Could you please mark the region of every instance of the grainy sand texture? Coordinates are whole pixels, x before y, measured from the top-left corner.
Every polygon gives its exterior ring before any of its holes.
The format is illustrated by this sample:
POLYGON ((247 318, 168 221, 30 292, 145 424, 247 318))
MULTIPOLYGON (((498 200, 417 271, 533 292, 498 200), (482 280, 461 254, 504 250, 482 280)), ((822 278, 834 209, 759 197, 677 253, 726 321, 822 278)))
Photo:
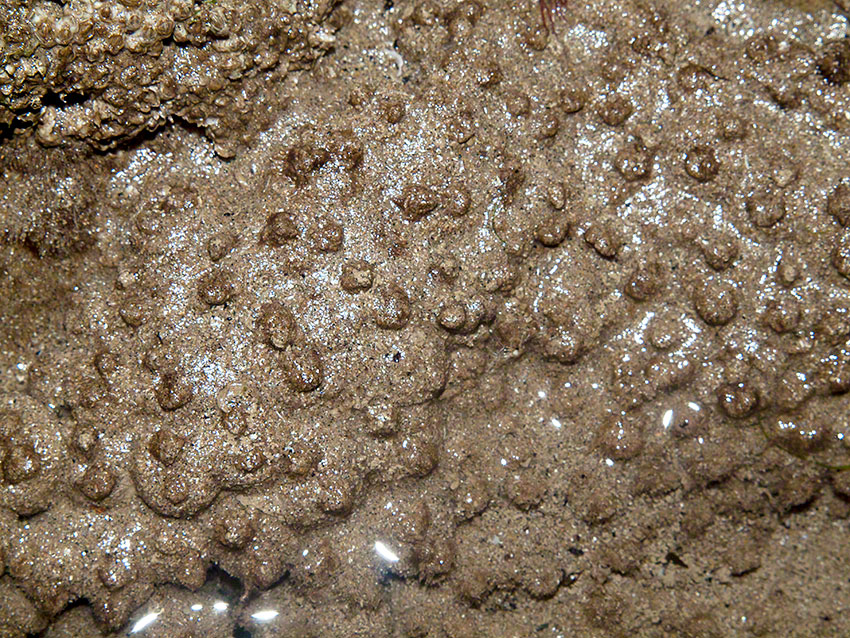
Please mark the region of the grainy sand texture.
POLYGON ((604 638, 847 637, 850 632, 850 42, 846 1, 602 0, 555 2, 480 0, 5 0, 0 8, 0 637, 197 638, 604 638))

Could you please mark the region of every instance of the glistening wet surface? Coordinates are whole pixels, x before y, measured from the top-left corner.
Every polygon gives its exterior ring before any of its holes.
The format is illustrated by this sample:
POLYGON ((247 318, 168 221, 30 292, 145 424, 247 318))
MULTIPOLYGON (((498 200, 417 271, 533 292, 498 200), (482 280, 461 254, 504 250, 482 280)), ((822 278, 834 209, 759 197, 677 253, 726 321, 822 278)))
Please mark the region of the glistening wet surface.
POLYGON ((849 634, 850 397, 850 52, 846 6, 830 2, 597 1, 581 3, 440 2, 100 2, 21 2, 3 9, 0 216, 0 392, 0 636, 347 636, 455 638, 475 636, 840 636, 849 634))

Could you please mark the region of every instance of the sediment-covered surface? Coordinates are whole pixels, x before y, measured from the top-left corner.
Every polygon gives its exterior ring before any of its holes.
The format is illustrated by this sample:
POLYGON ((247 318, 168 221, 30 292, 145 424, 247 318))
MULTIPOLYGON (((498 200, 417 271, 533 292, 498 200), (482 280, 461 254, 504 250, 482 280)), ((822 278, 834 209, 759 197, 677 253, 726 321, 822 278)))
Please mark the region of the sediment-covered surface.
MULTIPOLYGON (((123 16, 137 15, 145 26, 183 3, 73 2, 11 3, 2 19, 45 38, 31 16, 63 22, 93 11, 92 40, 63 44, 71 63, 40 39, 20 60, 52 60, 62 77, 0 78, 5 136, 0 147, 0 453, 0 635, 87 636, 387 636, 422 637, 519 636, 850 636, 850 444, 850 52, 847 17, 833 2, 589 2, 543 10, 533 2, 244 3, 222 0, 186 5, 225 32, 174 30, 147 49, 129 46, 90 62, 83 54, 123 16), (178 92, 147 110, 146 91, 176 78, 224 78, 234 56, 221 46, 250 32, 238 76, 178 92), (111 94, 124 102, 103 121, 92 117, 111 94), (84 83, 93 65, 103 71, 100 89, 84 83), (159 80, 126 73, 160 68, 159 80)), ((7 26, 2 54, 15 50, 7 26)))
POLYGON ((219 154, 233 156, 240 142, 240 131, 254 115, 251 108, 267 85, 294 69, 305 68, 334 44, 334 21, 325 21, 332 7, 332 0, 299 3, 293 0, 11 0, 0 7, 0 124, 13 128, 34 125, 39 142, 49 146, 80 140, 107 149, 145 130, 154 130, 176 119, 202 127, 216 141, 219 154), (260 79, 256 75, 271 70, 260 79))

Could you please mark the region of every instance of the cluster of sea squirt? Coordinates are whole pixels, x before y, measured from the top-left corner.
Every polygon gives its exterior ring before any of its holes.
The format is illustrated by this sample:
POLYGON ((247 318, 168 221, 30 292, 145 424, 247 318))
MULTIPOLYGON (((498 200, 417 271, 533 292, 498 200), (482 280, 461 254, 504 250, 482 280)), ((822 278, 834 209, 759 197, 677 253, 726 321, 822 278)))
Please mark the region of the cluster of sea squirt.
MULTIPOLYGON (((848 629, 835 600, 849 593, 842 564, 850 505, 848 394, 850 382, 850 148, 846 143, 850 62, 841 12, 746 5, 752 34, 730 12, 659 2, 596 2, 541 11, 538 4, 423 0, 384 7, 355 2, 322 3, 290 20, 305 29, 303 65, 331 47, 311 71, 299 70, 292 38, 268 34, 278 3, 247 12, 234 34, 266 33, 255 53, 241 57, 257 99, 257 115, 218 96, 247 90, 236 77, 198 97, 206 110, 186 117, 214 139, 175 125, 111 153, 86 153, 74 140, 104 148, 195 104, 190 90, 143 110, 146 81, 124 77, 130 54, 107 52, 102 97, 36 111, 62 118, 113 94, 128 101, 127 127, 51 129, 16 105, 15 117, 38 125, 4 141, 2 278, 11 293, 3 298, 0 523, 0 627, 11 635, 112 635, 136 628, 145 635, 358 635, 371 636, 646 635, 828 635, 848 629), (125 92, 108 89, 119 75, 131 84, 125 92), (71 197, 82 180, 96 195, 71 197)), ((224 33, 181 41, 176 21, 159 54, 192 56, 200 77, 220 70, 224 33)), ((163 3, 127 2, 110 13, 155 20, 163 3)), ((57 25, 84 3, 39 3, 57 25)), ((194 4, 203 15, 235 18, 235 3, 194 4)), ((33 79, 4 92, 22 99, 51 90, 33 79)))

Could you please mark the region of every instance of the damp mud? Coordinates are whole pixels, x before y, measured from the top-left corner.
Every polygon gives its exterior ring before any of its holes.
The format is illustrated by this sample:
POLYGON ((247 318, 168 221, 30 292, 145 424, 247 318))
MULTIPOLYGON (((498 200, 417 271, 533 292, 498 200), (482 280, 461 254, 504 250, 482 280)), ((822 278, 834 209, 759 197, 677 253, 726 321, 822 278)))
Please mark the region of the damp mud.
POLYGON ((290 637, 349 636, 404 638, 850 636, 850 30, 846 2, 604 0, 550 3, 455 0, 306 2, 17 0, 0 11, 0 636, 290 637))

